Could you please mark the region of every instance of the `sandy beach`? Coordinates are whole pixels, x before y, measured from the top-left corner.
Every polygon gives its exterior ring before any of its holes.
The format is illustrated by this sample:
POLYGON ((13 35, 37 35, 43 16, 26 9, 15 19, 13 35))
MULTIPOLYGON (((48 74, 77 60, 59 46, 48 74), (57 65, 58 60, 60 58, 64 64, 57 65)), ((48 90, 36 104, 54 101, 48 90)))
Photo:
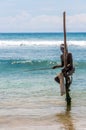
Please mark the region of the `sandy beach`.
POLYGON ((59 114, 53 117, 48 117, 48 120, 46 116, 46 119, 29 119, 29 117, 0 117, 1 118, 0 121, 0 130, 83 130, 81 129, 86 130, 86 126, 85 119, 81 121, 77 120, 72 119, 74 120, 72 120, 69 114, 67 115, 63 114, 59 114))
POLYGON ((0 114, 0 130, 86 130, 85 115, 86 117, 85 108, 86 107, 81 107, 77 106, 79 105, 78 103, 76 107, 75 104, 70 104, 73 106, 65 106, 65 102, 63 101, 58 102, 60 103, 56 103, 56 100, 48 100, 48 106, 49 104, 50 106, 53 102, 53 106, 51 107, 49 112, 49 108, 46 104, 47 102, 43 101, 45 102, 45 107, 44 109, 44 105, 40 104, 42 103, 40 101, 39 104, 34 106, 30 104, 23 106, 22 107, 20 103, 20 108, 17 103, 17 105, 12 105, 12 104, 8 107, 7 112, 5 109, 1 109, 0 114), (60 105, 62 105, 63 104, 62 108, 60 105), (34 107, 30 107, 30 105, 32 106, 34 107))

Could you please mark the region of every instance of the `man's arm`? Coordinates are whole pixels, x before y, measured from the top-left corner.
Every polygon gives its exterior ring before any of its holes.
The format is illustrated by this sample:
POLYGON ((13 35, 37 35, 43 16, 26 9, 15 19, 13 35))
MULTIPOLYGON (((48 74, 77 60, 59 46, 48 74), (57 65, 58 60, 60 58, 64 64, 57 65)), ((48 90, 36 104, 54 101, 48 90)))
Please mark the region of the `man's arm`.
POLYGON ((53 66, 52 69, 63 67, 60 65, 55 65, 57 66, 53 66))
POLYGON ((68 60, 67 64, 67 68, 73 68, 73 61, 72 54, 70 52, 68 55, 68 59, 66 60, 68 60))
POLYGON ((53 66, 52 69, 59 68, 64 66, 63 57, 63 55, 61 55, 60 59, 61 57, 61 64, 59 65, 53 66))

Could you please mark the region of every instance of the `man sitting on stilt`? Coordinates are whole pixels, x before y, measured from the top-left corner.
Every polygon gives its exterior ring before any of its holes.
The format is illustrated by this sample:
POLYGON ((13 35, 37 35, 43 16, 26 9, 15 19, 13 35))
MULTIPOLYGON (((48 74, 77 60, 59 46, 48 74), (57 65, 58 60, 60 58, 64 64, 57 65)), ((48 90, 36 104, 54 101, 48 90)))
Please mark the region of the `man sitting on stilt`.
MULTIPOLYGON (((59 68, 59 67, 63 67, 62 71, 61 71, 62 72, 55 77, 55 81, 58 82, 60 84, 61 96, 63 96, 65 94, 66 91, 65 91, 65 85, 64 84, 66 84, 64 83, 64 77, 67 77, 68 78, 69 84, 71 84, 71 80, 69 76, 71 76, 74 73, 74 67, 73 67, 73 59, 72 59, 72 54, 68 52, 66 57, 68 58, 66 60, 67 60, 67 65, 66 68, 64 67, 64 44, 61 44, 60 48, 62 52, 62 54, 61 54, 61 64, 60 65, 53 66, 52 69, 59 68)), ((70 85, 69 85, 70 86, 70 85)), ((69 89, 69 88, 68 89, 69 89)))

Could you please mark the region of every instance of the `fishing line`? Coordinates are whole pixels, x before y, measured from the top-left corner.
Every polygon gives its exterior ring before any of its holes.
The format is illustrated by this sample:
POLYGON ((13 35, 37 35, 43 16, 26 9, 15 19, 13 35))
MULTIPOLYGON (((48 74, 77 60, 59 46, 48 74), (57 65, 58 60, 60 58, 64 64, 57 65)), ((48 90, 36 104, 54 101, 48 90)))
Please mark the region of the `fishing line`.
POLYGON ((36 68, 28 70, 27 70, 23 72, 29 71, 33 71, 44 70, 48 70, 53 68, 52 67, 48 68, 42 68, 34 69, 36 68))

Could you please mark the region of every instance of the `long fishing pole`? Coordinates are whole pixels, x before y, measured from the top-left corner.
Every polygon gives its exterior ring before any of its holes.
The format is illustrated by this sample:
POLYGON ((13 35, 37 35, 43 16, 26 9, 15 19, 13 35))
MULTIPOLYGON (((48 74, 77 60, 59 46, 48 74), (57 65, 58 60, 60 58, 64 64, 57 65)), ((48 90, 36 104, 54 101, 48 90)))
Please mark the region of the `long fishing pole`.
POLYGON ((33 71, 44 70, 48 70, 53 68, 51 67, 47 67, 49 68, 39 68, 35 69, 37 68, 27 70, 24 72, 29 71, 33 71))
MULTIPOLYGON (((52 67, 47 67, 49 68, 38 68, 28 69, 22 70, 23 72, 34 71, 46 70, 53 69, 52 67)), ((15 72, 10 73, 13 74, 15 74, 15 72)))

